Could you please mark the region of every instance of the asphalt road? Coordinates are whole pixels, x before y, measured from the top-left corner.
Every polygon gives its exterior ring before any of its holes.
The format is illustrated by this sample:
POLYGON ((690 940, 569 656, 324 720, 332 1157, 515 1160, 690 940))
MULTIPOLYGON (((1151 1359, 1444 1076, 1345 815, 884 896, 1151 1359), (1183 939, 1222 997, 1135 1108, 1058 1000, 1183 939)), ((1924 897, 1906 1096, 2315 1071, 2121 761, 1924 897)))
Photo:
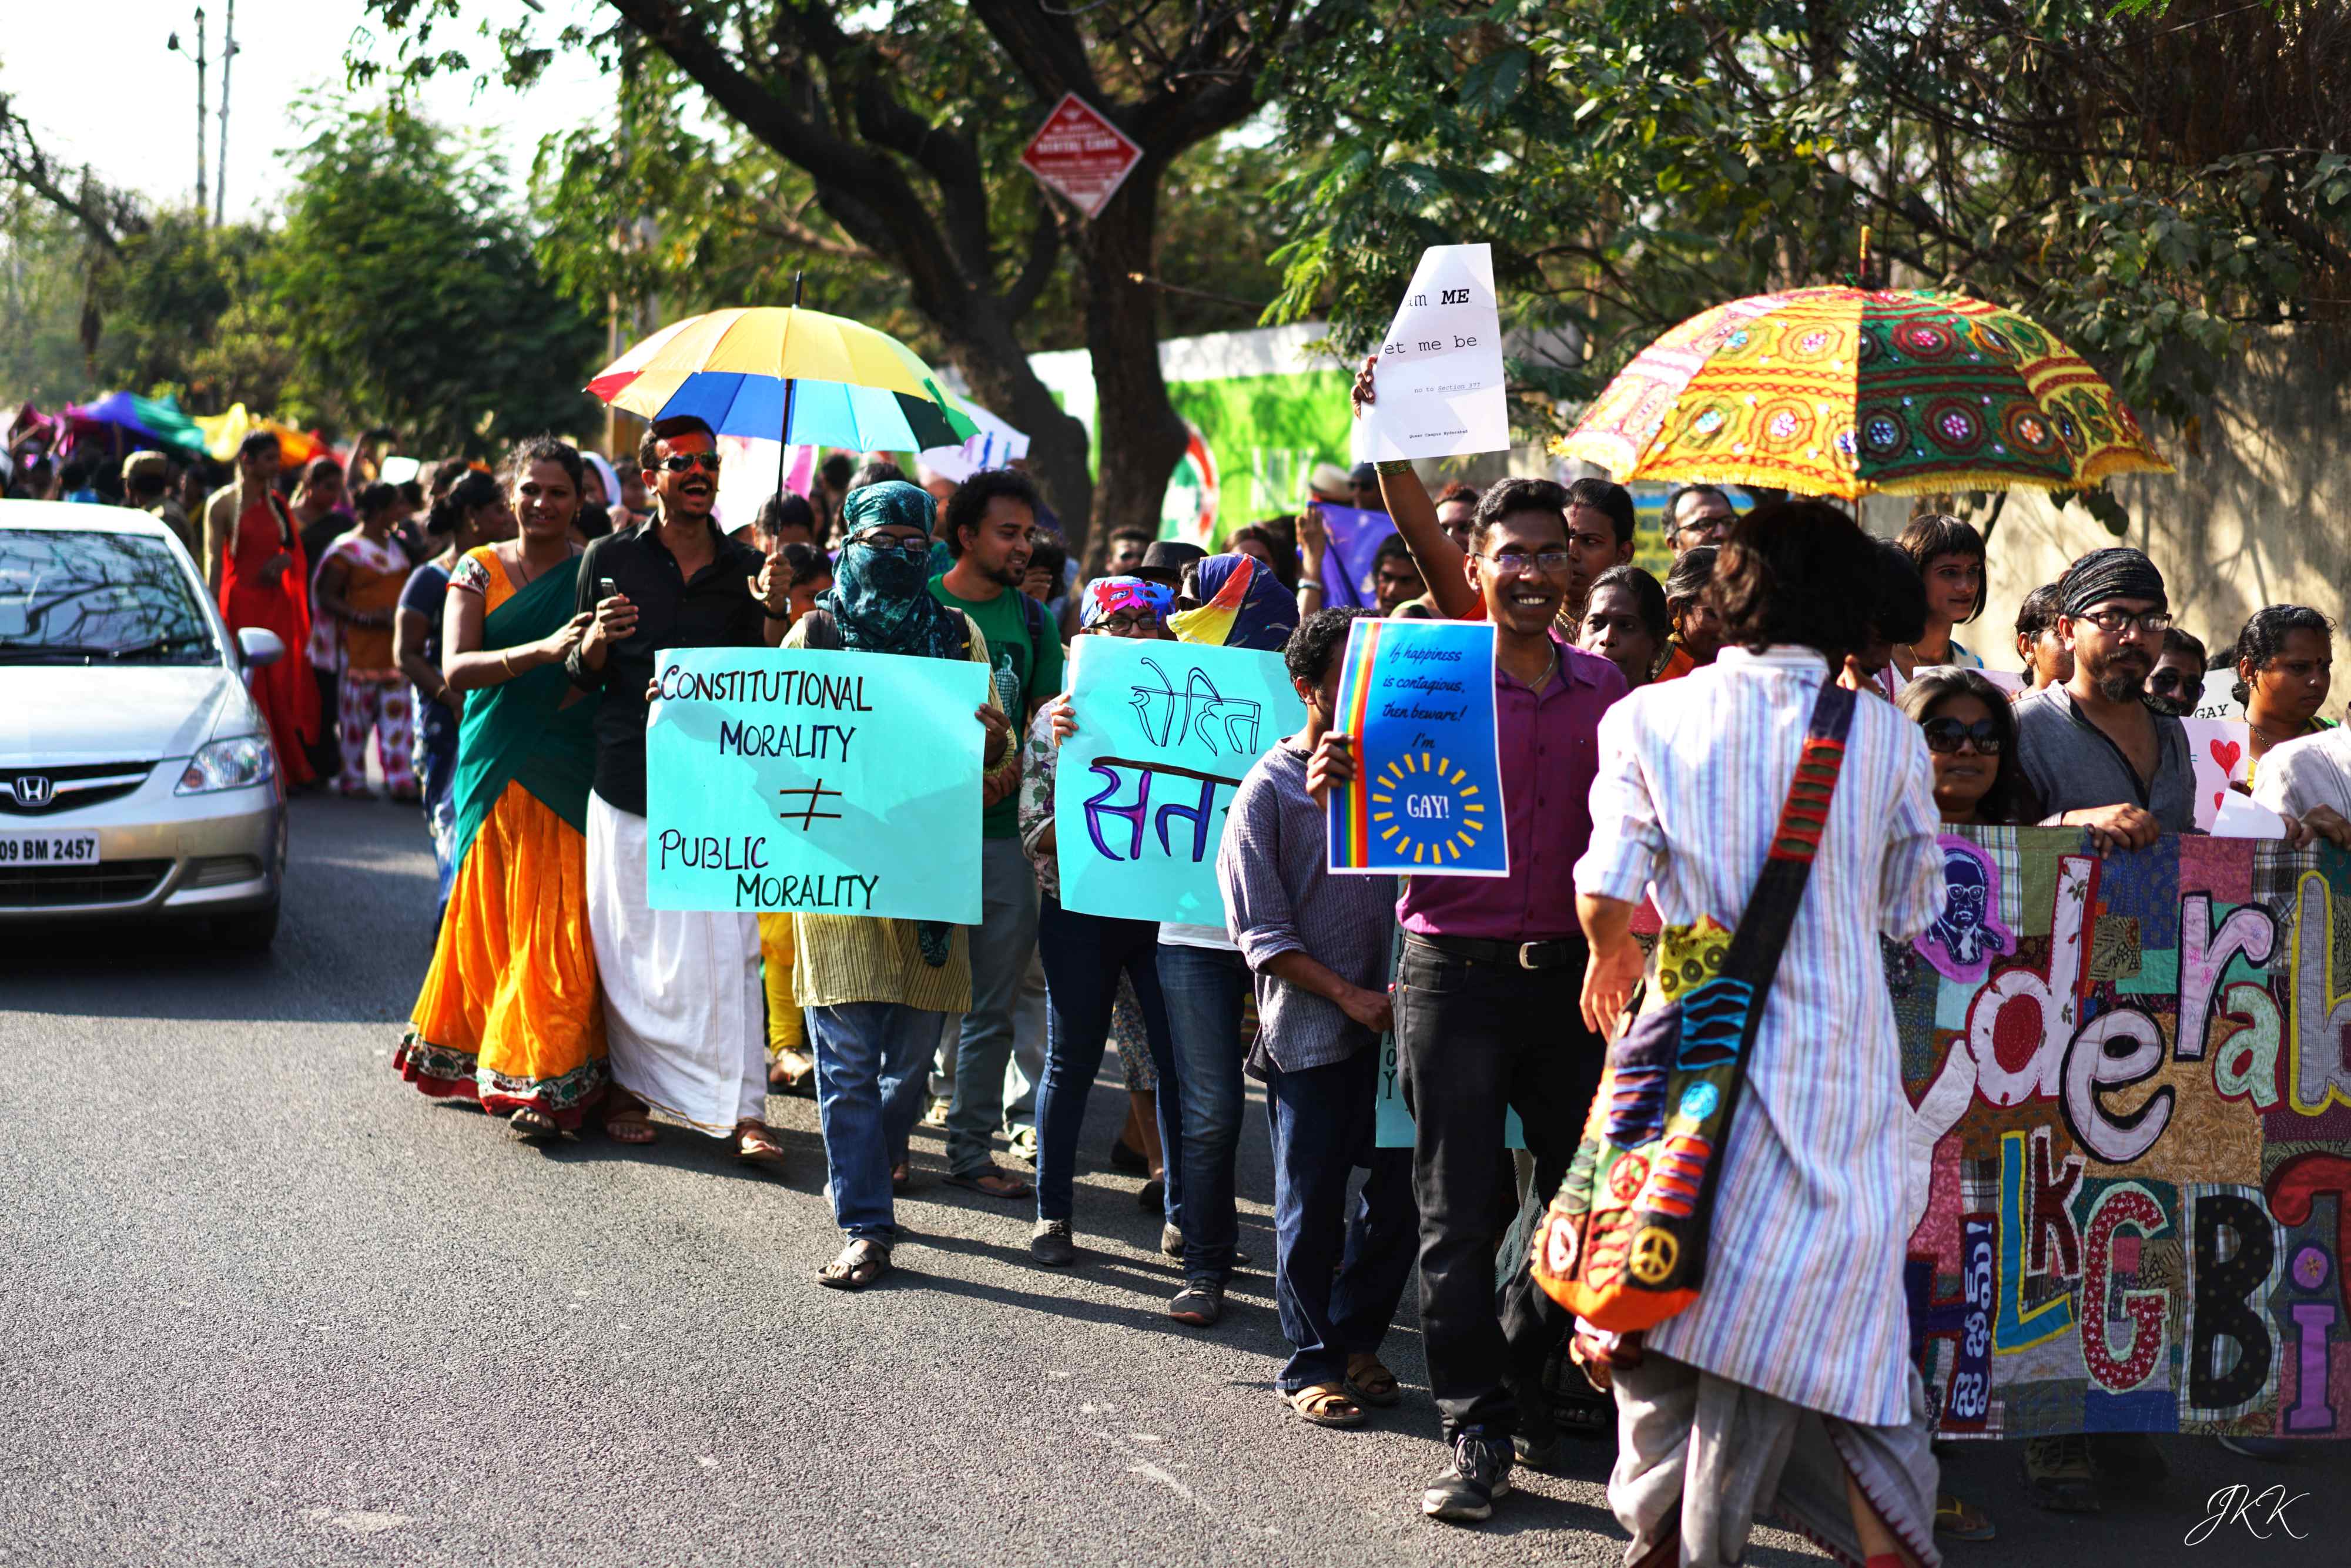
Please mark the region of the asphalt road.
MULTIPOLYGON (((817 1289, 811 1271, 835 1249, 811 1102, 770 1102, 796 1162, 787 1182, 743 1174, 705 1140, 672 1128, 649 1154, 591 1138, 542 1152, 511 1143, 478 1113, 427 1102, 393 1076, 389 1057, 429 955, 434 883, 415 814, 389 803, 298 802, 287 921, 274 954, 254 962, 207 952, 179 932, 83 930, 8 939, 0 954, 0 1564, 1306 1563, 1615 1563, 1624 1543, 1602 1494, 1610 1452, 1582 1448, 1566 1476, 1526 1475, 1489 1528, 1458 1531, 1417 1517, 1418 1486, 1442 1458, 1410 1306, 1385 1347, 1408 1396, 1367 1431, 1327 1433, 1289 1417, 1270 1390, 1282 1344, 1262 1269, 1238 1280, 1227 1322, 1203 1333, 1164 1318, 1177 1281, 1126 1178, 1094 1166, 1080 1181, 1081 1268, 1061 1274, 1028 1263, 1028 1215, 945 1186, 936 1134, 921 1129, 896 1279, 862 1296, 817 1289)), ((1962 1447, 1947 1481, 1993 1512, 2000 1539, 1948 1550, 1954 1565, 2342 1563, 2351 1529, 2351 1452, 2333 1444, 2275 1466, 2167 1438, 2171 1479, 2091 1520, 2039 1513, 2022 1498, 2014 1445, 1962 1447), (2262 1542, 2236 1524, 2199 1547, 2182 1544, 2219 1487, 2307 1492, 2262 1542)), ((1270 1260, 1263 1116, 1253 1111, 1243 1158, 1244 1248, 1270 1260)), ((1100 1088, 1084 1147, 1098 1158, 1123 1114, 1123 1094, 1100 1088)), ((1763 1533, 1748 1561, 1773 1565, 1822 1560, 1792 1536, 1763 1533)))

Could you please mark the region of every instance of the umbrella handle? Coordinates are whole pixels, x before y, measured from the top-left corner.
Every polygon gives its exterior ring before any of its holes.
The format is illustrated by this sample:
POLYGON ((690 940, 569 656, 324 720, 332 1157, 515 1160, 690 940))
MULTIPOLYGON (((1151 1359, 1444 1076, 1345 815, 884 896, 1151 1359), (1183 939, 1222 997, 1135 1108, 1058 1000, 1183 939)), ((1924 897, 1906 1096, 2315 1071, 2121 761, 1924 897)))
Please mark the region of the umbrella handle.
MULTIPOLYGON (((779 438, 778 468, 776 493, 779 498, 785 491, 789 462, 789 434, 794 397, 795 381, 788 378, 785 382, 784 406, 779 438)), ((796 270, 794 277, 794 294, 792 308, 797 309, 800 304, 804 272, 796 270)))

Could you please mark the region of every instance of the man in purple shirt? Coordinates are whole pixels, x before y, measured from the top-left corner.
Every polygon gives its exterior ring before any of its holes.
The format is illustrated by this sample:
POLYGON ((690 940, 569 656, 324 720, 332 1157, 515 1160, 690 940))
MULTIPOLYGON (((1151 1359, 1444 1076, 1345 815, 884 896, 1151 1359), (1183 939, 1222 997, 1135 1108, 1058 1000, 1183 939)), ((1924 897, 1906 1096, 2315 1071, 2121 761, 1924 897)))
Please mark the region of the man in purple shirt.
MULTIPOLYGON (((1495 1202, 1510 1166, 1503 1145, 1506 1110, 1519 1111, 1542 1195, 1554 1190, 1573 1155, 1603 1063, 1603 1042, 1581 1023, 1580 991, 1587 954, 1575 911, 1572 870, 1591 835, 1587 792, 1596 771, 1599 717, 1627 688, 1612 663, 1573 647, 1553 628, 1570 577, 1565 490, 1548 480, 1504 479, 1480 497, 1466 553, 1437 528, 1434 507, 1409 464, 1382 465, 1383 496, 1447 615, 1474 619, 1481 607, 1496 626, 1496 695, 1502 791, 1511 871, 1506 879, 1408 877, 1397 911, 1405 934, 1393 1003, 1404 1092, 1416 1122, 1415 1188, 1420 1209, 1421 1311, 1426 1366, 1453 1455, 1423 1496, 1424 1512, 1448 1521, 1480 1521, 1505 1491, 1520 1430, 1530 1454, 1550 1449, 1556 1437, 1540 1386, 1542 1361, 1566 1326, 1557 1309, 1521 1276, 1502 1315, 1495 1311, 1495 1202)), ((1353 779, 1352 737, 1330 735, 1318 748, 1310 783, 1318 792, 1353 779)), ((1372 395, 1370 366, 1355 385, 1359 403, 1372 395)))

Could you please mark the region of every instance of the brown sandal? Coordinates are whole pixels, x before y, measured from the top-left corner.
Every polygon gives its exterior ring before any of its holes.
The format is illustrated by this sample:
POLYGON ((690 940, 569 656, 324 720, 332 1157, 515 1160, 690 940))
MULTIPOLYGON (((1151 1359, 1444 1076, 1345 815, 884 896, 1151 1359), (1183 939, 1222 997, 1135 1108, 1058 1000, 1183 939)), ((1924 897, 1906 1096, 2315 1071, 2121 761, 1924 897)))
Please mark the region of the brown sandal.
POLYGON ((510 1134, 518 1141, 534 1143, 553 1140, 560 1135, 560 1128, 546 1113, 532 1106, 522 1106, 514 1111, 508 1118, 507 1124, 510 1134))
POLYGON ((603 1123, 605 1135, 619 1143, 631 1145, 653 1145, 657 1135, 646 1105, 632 1099, 623 1098, 608 1105, 603 1123))
POLYGON ((812 1057, 804 1051, 788 1048, 777 1052, 769 1068, 768 1081, 770 1093, 814 1098, 816 1092, 816 1067, 812 1057))
POLYGON ((785 1150, 776 1141, 770 1129, 762 1122, 746 1119, 737 1123, 734 1130, 735 1157, 742 1163, 758 1166, 778 1175, 783 1172, 787 1158, 785 1150))
POLYGON ((1326 1427, 1345 1428, 1362 1426, 1366 1418, 1364 1411, 1343 1385, 1336 1384, 1318 1384, 1284 1395, 1285 1400, 1295 1414, 1309 1423, 1326 1427))
POLYGON ((834 1260, 818 1272, 817 1281, 827 1288, 851 1291, 861 1291, 883 1277, 891 1268, 890 1248, 876 1242, 858 1238, 851 1241, 834 1260))
POLYGON ((1380 1407, 1395 1406, 1401 1400, 1400 1385, 1394 1374, 1373 1353, 1359 1353, 1349 1356, 1345 1385, 1346 1390, 1364 1405, 1380 1407))

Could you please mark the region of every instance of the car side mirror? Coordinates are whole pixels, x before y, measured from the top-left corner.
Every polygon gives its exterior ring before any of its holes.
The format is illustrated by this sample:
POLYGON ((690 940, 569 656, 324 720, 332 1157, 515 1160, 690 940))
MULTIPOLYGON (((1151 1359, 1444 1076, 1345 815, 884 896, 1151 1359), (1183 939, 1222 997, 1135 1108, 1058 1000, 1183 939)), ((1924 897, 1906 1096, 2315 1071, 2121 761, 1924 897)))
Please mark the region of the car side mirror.
POLYGON ((241 661, 246 667, 257 669, 270 665, 283 657, 287 647, 278 634, 258 626, 243 628, 236 634, 241 661))

